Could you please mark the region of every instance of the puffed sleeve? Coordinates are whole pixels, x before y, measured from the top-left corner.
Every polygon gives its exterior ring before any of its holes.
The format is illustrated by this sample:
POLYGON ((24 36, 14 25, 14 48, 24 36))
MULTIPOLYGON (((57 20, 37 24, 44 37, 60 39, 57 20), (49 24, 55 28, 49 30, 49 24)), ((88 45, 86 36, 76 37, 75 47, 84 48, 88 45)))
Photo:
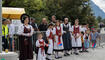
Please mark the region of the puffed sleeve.
MULTIPOLYGON (((61 25, 62 30, 64 27, 63 28, 64 23, 62 24, 61 25)), ((63 30, 63 33, 67 32, 63 30)))
POLYGON ((56 28, 54 26, 53 30, 53 34, 56 35, 56 28))
POLYGON ((19 25, 21 26, 18 26, 18 30, 17 33, 18 35, 22 35, 24 29, 23 25, 19 25))
POLYGON ((80 25, 79 28, 81 33, 83 30, 83 29, 80 25))
POLYGON ((18 35, 29 36, 33 34, 33 30, 32 26, 30 26, 31 28, 31 33, 24 33, 24 26, 22 24, 21 27, 20 25, 17 33, 18 35))
POLYGON ((69 21, 69 31, 72 31, 71 23, 69 21))
POLYGON ((40 44, 38 40, 36 42, 36 47, 40 47, 40 44))
POLYGON ((50 34, 50 31, 48 29, 46 32, 46 36, 47 38, 50 34))

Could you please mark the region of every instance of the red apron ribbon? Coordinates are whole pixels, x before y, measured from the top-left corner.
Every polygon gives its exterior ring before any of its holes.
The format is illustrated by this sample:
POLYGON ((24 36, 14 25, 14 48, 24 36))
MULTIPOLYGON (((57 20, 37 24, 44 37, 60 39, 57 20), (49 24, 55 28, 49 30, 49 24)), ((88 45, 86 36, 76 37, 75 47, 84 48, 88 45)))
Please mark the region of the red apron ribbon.
POLYGON ((41 50, 41 52, 43 55, 44 57, 44 52, 43 54, 44 50, 44 39, 43 41, 39 41, 39 43, 43 46, 40 46, 41 50))
MULTIPOLYGON (((78 25, 77 29, 74 24, 74 31, 73 32, 76 37, 78 32, 79 33, 81 32, 78 30, 80 30, 78 25)), ((76 41, 76 38, 75 39, 76 41)))
POLYGON ((56 34, 58 37, 58 43, 61 43, 60 36, 61 38, 61 26, 59 30, 58 30, 56 26, 56 34))

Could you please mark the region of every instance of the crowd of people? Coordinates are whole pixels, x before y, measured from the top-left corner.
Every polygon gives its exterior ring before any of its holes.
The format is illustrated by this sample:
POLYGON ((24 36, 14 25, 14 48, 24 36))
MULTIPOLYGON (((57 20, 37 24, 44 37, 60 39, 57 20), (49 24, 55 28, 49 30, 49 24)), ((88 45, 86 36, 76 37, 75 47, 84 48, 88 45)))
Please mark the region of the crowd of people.
MULTIPOLYGON (((79 25, 79 19, 75 19, 74 25, 70 25, 72 24, 70 23, 68 18, 66 16, 63 21, 63 22, 59 20, 56 20, 56 16, 53 15, 51 18, 51 22, 49 23, 48 23, 46 18, 42 18, 42 21, 38 26, 36 22, 35 24, 35 19, 33 18, 30 19, 30 17, 26 15, 21 18, 22 25, 20 26, 19 27, 18 32, 17 32, 19 36, 19 52, 20 50, 19 56, 19 60, 32 60, 33 58, 33 47, 36 47, 35 52, 36 50, 36 60, 50 60, 54 59, 52 57, 53 54, 55 57, 55 59, 59 59, 62 58, 61 54, 58 52, 63 52, 64 54, 64 56, 70 56, 71 53, 76 55, 80 55, 78 54, 85 52, 89 52, 88 49, 91 45, 93 49, 96 47, 96 41, 99 35, 96 29, 94 28, 90 29, 88 24, 83 25, 79 25), (36 41, 32 41, 32 36, 34 36, 34 32, 36 31, 40 31, 39 32, 36 37, 37 37, 37 41, 34 37, 33 39, 36 41), (43 33, 40 32, 43 31, 45 32, 45 36, 43 33), (32 45, 35 44, 35 46, 32 45), (34 42, 36 43, 33 43, 34 42)), ((2 32, 2 38, 3 46, 3 50, 8 49, 8 41, 9 40, 10 48, 9 46, 11 52, 13 50, 12 43, 13 38, 14 32, 13 34, 14 30, 12 23, 11 25, 11 20, 7 19, 3 19, 2 32), (7 39, 8 36, 10 38, 8 39, 7 39)))

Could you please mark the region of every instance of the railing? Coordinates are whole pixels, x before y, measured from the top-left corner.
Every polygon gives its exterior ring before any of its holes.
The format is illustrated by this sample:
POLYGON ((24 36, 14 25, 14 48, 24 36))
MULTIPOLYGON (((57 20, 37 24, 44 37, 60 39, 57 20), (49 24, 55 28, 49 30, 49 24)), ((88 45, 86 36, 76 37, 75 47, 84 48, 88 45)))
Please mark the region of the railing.
MULTIPOLYGON (((102 47, 103 47, 103 46, 105 43, 105 34, 99 34, 100 38, 97 39, 97 47, 100 47, 98 46, 102 47)), ((19 49, 19 42, 18 35, 16 34, 14 35, 15 45, 15 51, 18 51, 19 49)), ((35 31, 32 37, 32 41, 33 47, 34 50, 36 39, 37 41, 37 35, 39 32, 38 30, 36 33, 35 31)), ((47 42, 46 37, 45 31, 41 31, 43 34, 43 38, 45 41, 46 42, 47 42)))

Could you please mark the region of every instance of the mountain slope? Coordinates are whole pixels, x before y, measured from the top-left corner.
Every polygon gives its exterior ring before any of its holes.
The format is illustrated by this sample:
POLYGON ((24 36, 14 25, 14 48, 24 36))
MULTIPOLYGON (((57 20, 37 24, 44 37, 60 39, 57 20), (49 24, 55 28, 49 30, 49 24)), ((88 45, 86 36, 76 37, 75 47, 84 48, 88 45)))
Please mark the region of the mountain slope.
MULTIPOLYGON (((92 0, 90 1, 91 7, 96 17, 101 16, 104 20, 105 16, 105 11, 104 13, 105 9, 104 10, 105 5, 103 8, 102 4, 99 4, 101 3, 96 0, 92 0), (96 3, 96 1, 97 1, 97 2, 96 3)), ((105 0, 101 0, 101 2, 105 2, 105 0)), ((103 5, 104 5, 104 4, 103 3, 103 5)))

